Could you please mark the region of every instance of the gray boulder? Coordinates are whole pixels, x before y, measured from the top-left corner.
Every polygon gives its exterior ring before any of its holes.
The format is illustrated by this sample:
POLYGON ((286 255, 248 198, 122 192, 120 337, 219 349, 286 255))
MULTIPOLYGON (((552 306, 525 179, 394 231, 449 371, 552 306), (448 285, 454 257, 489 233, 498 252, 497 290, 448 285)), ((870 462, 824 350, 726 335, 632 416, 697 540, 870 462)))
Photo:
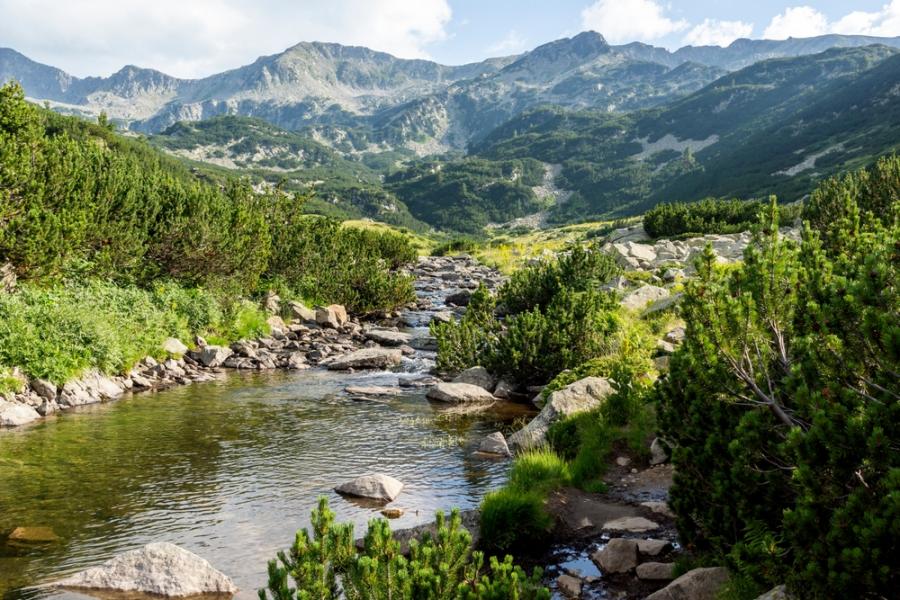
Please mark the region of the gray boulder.
POLYGON ((658 539, 637 539, 638 550, 641 555, 650 556, 657 556, 666 551, 672 548, 671 541, 658 539))
POLYGON ((481 442, 478 451, 482 453, 510 457, 511 453, 505 438, 503 434, 499 431, 488 435, 481 442))
POLYGON ((609 541, 605 547, 592 555, 592 560, 601 568, 603 572, 608 574, 629 572, 637 566, 638 562, 638 548, 635 540, 620 538, 614 538, 609 541))
POLYGON ((373 474, 358 477, 351 481, 342 484, 334 488, 337 493, 345 495, 387 502, 391 502, 399 495, 402 490, 403 486, 402 482, 392 477, 382 474, 373 474))
POLYGON ((668 459, 668 453, 666 448, 659 438, 654 438, 651 444, 650 449, 651 454, 650 463, 652 465, 664 464, 668 459))
POLYGON ((466 383, 456 383, 440 382, 427 393, 427 398, 438 401, 452 403, 492 402, 494 399, 493 395, 482 387, 466 383))
POLYGON ((386 329, 370 329, 365 332, 365 337, 379 344, 386 346, 401 346, 410 342, 412 337, 410 334, 400 332, 386 329))
POLYGON ((0 426, 7 427, 14 427, 21 426, 39 419, 40 415, 36 409, 28 405, 16 402, 9 402, 0 398, 0 426))
POLYGON ((56 385, 48 380, 40 379, 35 379, 30 382, 31 389, 42 398, 49 401, 55 400, 58 393, 58 389, 56 385))
POLYGON ((231 349, 227 347, 212 345, 208 345, 201 348, 196 354, 196 360, 206 367, 211 368, 215 368, 221 366, 234 353, 231 349))
POLYGON ((334 358, 327 363, 327 368, 331 370, 370 369, 384 369, 399 366, 402 360, 402 352, 398 349, 391 349, 374 347, 372 348, 365 348, 334 358))
POLYGON ((624 308, 631 310, 637 310, 645 308, 649 303, 658 301, 669 296, 669 291, 664 288, 651 285, 645 285, 626 294, 622 299, 620 303, 624 308))
POLYGON ((162 344, 162 349, 170 355, 174 355, 181 356, 188 352, 188 347, 175 337, 169 337, 162 344))
POLYGON ((484 367, 476 366, 465 370, 458 374, 453 380, 454 383, 465 383, 478 386, 492 393, 496 386, 496 380, 484 367))
POLYGON ((563 418, 599 407, 614 390, 606 378, 589 377, 573 383, 566 387, 550 394, 540 413, 522 429, 514 434, 509 439, 509 445, 517 449, 526 449, 538 446, 545 442, 546 434, 551 424, 563 418))
POLYGON ((659 529, 659 525, 652 521, 643 517, 624 517, 603 523, 603 529, 609 531, 622 532, 641 533, 654 530, 659 529))
POLYGON ((336 329, 341 327, 349 321, 345 306, 334 304, 326 307, 318 307, 316 310, 316 322, 322 326, 336 329))
POLYGON ((639 579, 654 581, 669 581, 673 579, 675 563, 648 562, 640 564, 636 568, 636 574, 639 579))
POLYGON ((582 580, 569 574, 562 574, 556 579, 557 588, 566 598, 580 598, 582 591, 582 580))
POLYGON ((239 591, 231 579, 214 568, 204 559, 175 545, 163 542, 149 544, 140 549, 123 553, 100 565, 86 570, 54 583, 54 587, 89 589, 153 594, 168 597, 180 597, 211 593, 224 594, 233 594, 239 591))
POLYGON ((694 569, 677 578, 664 588, 648 596, 645 600, 715 600, 720 590, 729 581, 729 574, 727 569, 723 567, 711 567, 694 569))
POLYGON ((790 600, 794 597, 788 593, 785 585, 780 585, 757 597, 757 600, 790 600))
POLYGON ((308 307, 301 302, 296 301, 292 301, 289 303, 290 311, 290 315, 293 319, 305 322, 316 322, 316 311, 308 307))

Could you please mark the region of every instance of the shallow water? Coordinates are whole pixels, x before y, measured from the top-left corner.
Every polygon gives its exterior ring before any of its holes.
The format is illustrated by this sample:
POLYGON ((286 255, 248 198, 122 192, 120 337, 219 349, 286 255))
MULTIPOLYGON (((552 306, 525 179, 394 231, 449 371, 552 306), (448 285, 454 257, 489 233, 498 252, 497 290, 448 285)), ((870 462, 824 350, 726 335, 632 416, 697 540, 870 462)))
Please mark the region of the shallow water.
POLYGON ((23 429, 0 432, 0 539, 17 526, 49 526, 61 539, 52 544, 17 546, 0 543, 0 592, 6 600, 53 595, 74 598, 77 594, 21 589, 55 579, 152 541, 169 541, 199 554, 237 581, 243 599, 255 598, 255 590, 264 584, 267 560, 292 542, 295 530, 308 524, 308 514, 324 493, 340 519, 354 521, 358 534, 379 509, 361 506, 332 493, 332 486, 361 474, 377 471, 397 477, 407 485, 393 505, 408 511, 391 524, 396 529, 432 520, 435 509, 475 507, 486 491, 502 484, 508 463, 477 457, 472 453, 481 436, 497 429, 512 430, 511 416, 448 417, 416 391, 382 402, 355 401, 340 393, 347 384, 395 385, 397 374, 383 373, 347 375, 314 370, 306 372, 232 375, 220 381, 187 386, 80 409, 23 429))

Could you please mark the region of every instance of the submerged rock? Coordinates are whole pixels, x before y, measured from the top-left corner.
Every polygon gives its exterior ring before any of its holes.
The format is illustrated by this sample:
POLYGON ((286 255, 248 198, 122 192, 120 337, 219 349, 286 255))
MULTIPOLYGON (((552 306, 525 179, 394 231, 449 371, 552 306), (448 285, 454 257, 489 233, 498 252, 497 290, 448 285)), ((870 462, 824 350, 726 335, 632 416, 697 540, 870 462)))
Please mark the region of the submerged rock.
POLYGON ((455 383, 441 382, 431 389, 426 396, 430 399, 445 402, 454 403, 490 402, 494 400, 493 395, 482 387, 466 383, 455 383))
POLYGON ((53 584, 57 587, 105 590, 154 594, 169 597, 179 597, 210 593, 233 594, 239 591, 231 579, 214 568, 204 559, 173 544, 163 542, 150 544, 139 549, 123 553, 100 565, 81 572, 53 584))
POLYGON ((545 442, 546 434, 551 424, 563 418, 599 407, 606 398, 613 393, 613 389, 608 380, 604 378, 589 377, 573 383, 566 387, 551 394, 538 416, 522 429, 512 435, 509 439, 510 446, 519 449, 526 449, 538 446, 545 442))
POLYGON ((336 492, 345 495, 387 502, 393 501, 400 493, 403 487, 403 483, 392 477, 382 474, 373 474, 358 477, 351 481, 342 484, 334 488, 336 492))
POLYGON ((57 541, 60 539, 50 527, 36 526, 38 527, 17 527, 9 534, 8 539, 12 542, 41 543, 48 543, 57 541))

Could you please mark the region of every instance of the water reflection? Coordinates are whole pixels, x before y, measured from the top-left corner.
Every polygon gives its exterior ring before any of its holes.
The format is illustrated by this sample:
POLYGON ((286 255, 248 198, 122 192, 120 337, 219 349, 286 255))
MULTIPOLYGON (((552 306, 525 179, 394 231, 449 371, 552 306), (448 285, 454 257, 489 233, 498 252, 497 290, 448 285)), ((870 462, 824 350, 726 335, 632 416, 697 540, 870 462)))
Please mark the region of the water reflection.
MULTIPOLYGON (((290 374, 233 375, 223 381, 185 387, 88 408, 20 430, 0 432, 0 537, 21 526, 50 527, 60 539, 52 544, 0 544, 0 591, 7 600, 50 594, 19 589, 99 563, 117 553, 153 541, 170 541, 197 553, 234 578, 243 591, 239 597, 252 599, 264 578, 266 561, 293 539, 294 531, 305 524, 318 495, 327 494, 340 518, 353 520, 359 532, 378 509, 348 503, 331 492, 333 485, 365 472, 384 471, 407 484, 394 505, 406 509, 406 515, 391 523, 399 528, 430 520, 435 508, 473 507, 487 490, 501 483, 507 463, 474 456, 472 447, 482 435, 498 428, 510 431, 516 413, 460 417, 441 414, 416 391, 384 403, 353 401, 339 392, 346 385, 396 385, 396 374, 384 373, 351 375, 312 371, 290 374)), ((51 592, 62 596, 84 598, 78 594, 51 592)))

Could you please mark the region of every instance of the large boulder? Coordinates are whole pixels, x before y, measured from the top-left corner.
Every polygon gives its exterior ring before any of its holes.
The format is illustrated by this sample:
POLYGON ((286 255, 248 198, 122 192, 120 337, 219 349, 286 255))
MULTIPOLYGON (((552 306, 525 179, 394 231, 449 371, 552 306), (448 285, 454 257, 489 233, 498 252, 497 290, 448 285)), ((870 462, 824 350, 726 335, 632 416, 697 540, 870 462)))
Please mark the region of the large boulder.
POLYGON ((350 496, 370 499, 379 501, 390 502, 394 500, 400 493, 403 487, 403 483, 392 477, 382 474, 373 474, 358 477, 351 481, 342 484, 334 488, 337 493, 350 496))
POLYGON ((482 387, 466 383, 441 382, 432 388, 427 394, 427 398, 438 401, 452 403, 492 402, 494 399, 493 395, 482 387))
POLYGON ((638 548, 635 540, 620 538, 612 538, 604 548, 592 555, 592 560, 601 568, 603 572, 608 574, 619 573, 627 573, 634 569, 638 564, 638 548))
POLYGON ((645 600, 715 600, 720 590, 729 581, 729 574, 727 569, 723 567, 711 567, 694 569, 677 578, 664 588, 648 596, 645 600))
POLYGON ((401 346, 405 344, 409 344, 412 338, 410 334, 400 332, 387 329, 368 329, 364 334, 366 338, 384 346, 401 346))
POLYGON ((196 354, 196 360, 206 367, 211 368, 215 368, 221 366, 234 353, 230 348, 216 345, 208 345, 201 348, 196 354))
POLYGON ((481 387, 489 392, 493 392, 496 386, 496 380, 484 367, 476 366, 465 370, 458 374, 453 380, 454 383, 464 383, 474 385, 481 387))
POLYGON ((639 579, 653 581, 669 581, 673 579, 675 563, 651 562, 646 562, 637 566, 636 570, 636 574, 639 579))
POLYGON ((374 347, 361 349, 335 358, 327 363, 327 368, 331 370, 370 369, 383 369, 398 366, 402 361, 402 352, 398 349, 391 349, 374 347))
POLYGON ((645 285, 626 294, 622 299, 620 303, 624 308, 632 310, 637 310, 645 308, 648 304, 668 297, 670 294, 667 289, 651 285, 645 285))
POLYGON ((289 304, 291 318, 299 321, 308 322, 316 322, 316 311, 308 307, 300 301, 291 301, 289 304))
POLYGON ((180 597, 211 593, 233 594, 239 591, 231 579, 214 568, 204 559, 173 544, 163 542, 149 544, 139 549, 123 553, 100 565, 86 570, 55 583, 55 587, 90 589, 126 592, 137 592, 169 597, 180 597))
POLYGON ((348 316, 345 307, 341 305, 334 304, 324 307, 317 307, 316 312, 316 322, 323 327, 338 329, 348 322, 348 316))
POLYGON ((509 438, 509 445, 518 449, 526 449, 541 445, 545 442, 547 432, 551 424, 563 418, 599 407, 614 391, 607 378, 589 377, 573 383, 562 389, 551 393, 541 411, 530 423, 509 438))
POLYGON ((39 419, 40 415, 34 408, 26 404, 15 402, 9 402, 0 398, 0 426, 7 427, 14 427, 21 426, 39 419))

